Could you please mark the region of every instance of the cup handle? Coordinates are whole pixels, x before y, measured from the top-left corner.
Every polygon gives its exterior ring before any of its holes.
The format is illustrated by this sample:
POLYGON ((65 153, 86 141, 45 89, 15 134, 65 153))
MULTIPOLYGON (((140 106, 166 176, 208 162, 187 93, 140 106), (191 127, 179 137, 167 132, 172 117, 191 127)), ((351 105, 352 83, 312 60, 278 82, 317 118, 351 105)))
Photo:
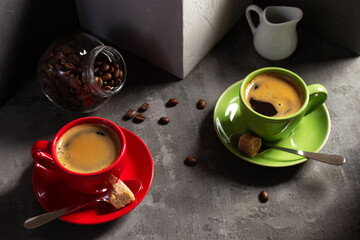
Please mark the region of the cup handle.
POLYGON ((41 140, 36 142, 35 142, 31 150, 31 155, 35 162, 41 165, 47 169, 50 170, 55 170, 55 167, 56 165, 53 158, 51 154, 51 148, 52 142, 41 140))
POLYGON ((324 86, 320 84, 314 84, 309 86, 308 85, 309 95, 309 99, 308 106, 306 110, 305 116, 309 114, 319 107, 319 106, 323 104, 327 98, 328 93, 324 86))
POLYGON ((246 17, 249 25, 253 34, 255 34, 257 27, 256 28, 252 20, 250 12, 253 11, 255 11, 259 16, 259 21, 261 21, 263 10, 259 7, 256 5, 249 5, 246 10, 246 17))

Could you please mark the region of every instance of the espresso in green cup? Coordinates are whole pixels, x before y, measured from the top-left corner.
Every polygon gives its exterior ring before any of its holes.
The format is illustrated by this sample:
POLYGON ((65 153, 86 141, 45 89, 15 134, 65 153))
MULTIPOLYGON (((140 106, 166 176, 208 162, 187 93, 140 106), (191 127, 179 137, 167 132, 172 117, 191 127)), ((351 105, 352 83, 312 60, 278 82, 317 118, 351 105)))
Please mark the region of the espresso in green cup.
POLYGON ((288 137, 293 132, 304 116, 306 116, 324 103, 327 97, 327 92, 324 86, 320 84, 315 84, 307 86, 305 82, 296 74, 286 69, 274 67, 269 67, 256 70, 248 75, 241 84, 240 89, 240 107, 241 115, 249 129, 253 132, 260 136, 263 140, 271 142, 280 141, 288 137))

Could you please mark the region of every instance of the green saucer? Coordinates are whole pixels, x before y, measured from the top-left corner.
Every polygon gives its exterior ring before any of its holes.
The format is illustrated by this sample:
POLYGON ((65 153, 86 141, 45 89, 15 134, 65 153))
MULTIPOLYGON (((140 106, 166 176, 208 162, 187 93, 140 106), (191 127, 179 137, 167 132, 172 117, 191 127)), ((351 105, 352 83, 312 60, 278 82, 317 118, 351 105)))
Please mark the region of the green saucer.
MULTIPOLYGON (((230 86, 220 97, 215 106, 213 119, 216 132, 223 144, 233 153, 237 156, 249 162, 260 165, 270 167, 283 167, 295 165, 303 162, 307 160, 307 158, 278 150, 270 149, 263 152, 252 158, 238 151, 236 146, 231 143, 230 137, 234 134, 243 133, 248 131, 241 117, 239 107, 239 92, 241 80, 230 86)), ((307 151, 316 152, 320 151, 326 142, 330 133, 330 118, 326 107, 323 103, 323 105, 305 117, 303 119, 292 134, 288 138, 277 144, 279 146, 307 151)))

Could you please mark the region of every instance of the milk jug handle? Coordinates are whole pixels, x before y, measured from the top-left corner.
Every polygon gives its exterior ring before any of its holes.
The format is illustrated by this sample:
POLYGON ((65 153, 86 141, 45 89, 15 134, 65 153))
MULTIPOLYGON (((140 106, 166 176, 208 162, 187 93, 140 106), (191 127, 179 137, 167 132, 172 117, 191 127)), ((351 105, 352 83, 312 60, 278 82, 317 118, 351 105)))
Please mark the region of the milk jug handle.
POLYGON ((256 5, 249 5, 246 10, 246 17, 249 25, 253 34, 254 34, 257 28, 254 24, 251 17, 251 11, 255 11, 259 16, 259 22, 262 21, 262 16, 263 10, 259 7, 256 5))

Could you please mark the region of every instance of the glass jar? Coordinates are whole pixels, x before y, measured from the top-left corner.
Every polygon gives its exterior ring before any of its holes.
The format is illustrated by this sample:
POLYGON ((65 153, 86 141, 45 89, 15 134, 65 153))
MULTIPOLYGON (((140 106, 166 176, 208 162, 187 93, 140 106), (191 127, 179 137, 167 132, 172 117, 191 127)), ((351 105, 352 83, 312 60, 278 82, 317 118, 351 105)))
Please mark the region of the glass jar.
POLYGON ((95 111, 105 103, 112 96, 120 91, 124 85, 126 78, 126 67, 124 59, 121 55, 115 48, 105 45, 95 37, 84 33, 77 33, 61 37, 53 42, 48 48, 41 58, 37 68, 37 76, 43 91, 48 98, 58 107, 66 111, 86 113, 95 111))

